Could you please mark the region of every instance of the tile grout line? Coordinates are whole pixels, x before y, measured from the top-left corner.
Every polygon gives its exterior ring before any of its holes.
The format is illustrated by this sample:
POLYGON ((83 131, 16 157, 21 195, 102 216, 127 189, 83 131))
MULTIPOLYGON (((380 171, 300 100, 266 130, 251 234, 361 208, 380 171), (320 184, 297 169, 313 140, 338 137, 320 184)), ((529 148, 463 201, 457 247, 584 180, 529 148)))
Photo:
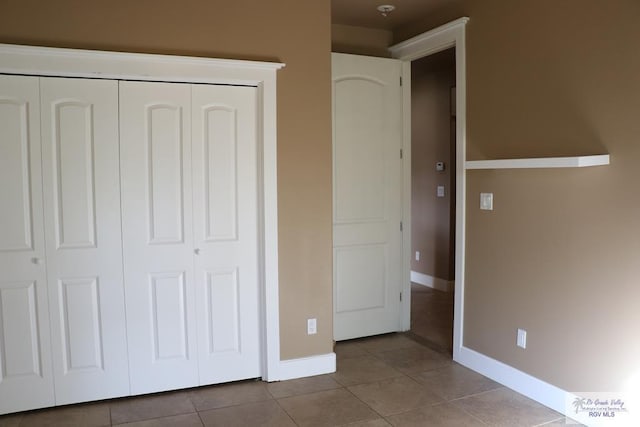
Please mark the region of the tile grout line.
POLYGON ((484 425, 489 425, 489 424, 474 414, 461 407, 458 405, 454 404, 454 401, 450 401, 452 402, 446 402, 449 404, 460 410, 479 422, 484 425))
POLYGON ((357 396, 350 390, 346 387, 345 386, 345 390, 349 393, 357 400, 362 403, 366 406, 377 415, 382 418, 386 421, 385 416, 377 411, 368 404, 362 400, 357 396))
MULTIPOLYGON (((290 413, 281 405, 280 400, 292 397, 295 397, 295 395, 291 395, 293 396, 289 396, 280 398, 274 398, 274 399, 276 403, 287 416, 297 427, 301 427, 299 425, 290 413)), ((306 393, 306 395, 311 394, 313 393, 306 393)))

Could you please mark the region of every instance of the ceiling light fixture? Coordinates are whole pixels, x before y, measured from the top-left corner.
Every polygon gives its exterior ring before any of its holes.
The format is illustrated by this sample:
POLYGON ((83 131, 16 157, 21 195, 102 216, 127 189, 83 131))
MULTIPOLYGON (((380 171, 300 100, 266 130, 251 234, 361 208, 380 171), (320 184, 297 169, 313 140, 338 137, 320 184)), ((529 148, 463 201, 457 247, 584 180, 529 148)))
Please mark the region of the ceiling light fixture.
POLYGON ((395 6, 391 5, 381 5, 377 7, 377 9, 381 14, 382 16, 387 17, 389 13, 391 13, 394 9, 395 11, 395 6))

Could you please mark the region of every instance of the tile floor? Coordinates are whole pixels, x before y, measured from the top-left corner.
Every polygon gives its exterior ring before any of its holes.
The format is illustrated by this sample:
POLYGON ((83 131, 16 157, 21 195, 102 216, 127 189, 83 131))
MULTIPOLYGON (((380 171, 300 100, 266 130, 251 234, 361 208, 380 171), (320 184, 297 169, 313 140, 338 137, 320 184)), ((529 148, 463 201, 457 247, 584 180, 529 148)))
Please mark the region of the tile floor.
POLYGON ((418 339, 423 339, 425 344, 437 350, 452 353, 453 343, 453 326, 454 292, 444 292, 417 284, 412 283, 411 292, 411 333, 415 335, 418 339))
POLYGON ((427 347, 405 334, 391 334, 339 343, 336 347, 338 369, 335 374, 268 384, 260 381, 251 381, 129 398, 34 411, 0 417, 0 427, 45 426, 85 427, 118 425, 136 427, 175 426, 283 426, 331 426, 346 425, 354 427, 403 426, 554 426, 566 424, 563 416, 451 361, 450 356, 427 347))

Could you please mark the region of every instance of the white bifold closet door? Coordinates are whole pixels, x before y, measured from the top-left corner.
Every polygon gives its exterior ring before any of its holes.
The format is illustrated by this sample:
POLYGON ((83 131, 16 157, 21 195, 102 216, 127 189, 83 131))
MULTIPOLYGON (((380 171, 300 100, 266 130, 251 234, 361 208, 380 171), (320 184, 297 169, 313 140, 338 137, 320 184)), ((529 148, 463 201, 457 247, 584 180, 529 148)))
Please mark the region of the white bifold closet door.
POLYGON ((122 263, 120 207, 118 115, 118 85, 117 81, 80 79, 41 78, 42 153, 47 267, 56 405, 127 395, 129 391, 122 263))
POLYGON ((261 373, 260 360, 259 311, 258 221, 257 96, 255 87, 193 85, 192 89, 193 223, 195 251, 195 281, 197 302, 199 367, 200 385, 259 377, 261 373))
POLYGON ((42 198, 40 122, 39 82, 37 78, 17 76, 0 76, 0 315, 0 413, 4 413, 54 405, 47 293, 42 198))
POLYGON ((258 226, 256 88, 143 82, 120 82, 120 105, 123 241, 130 370, 132 393, 137 394, 260 376, 259 315, 258 226))
POLYGON ((125 81, 120 83, 120 115, 123 239, 127 321, 131 386, 132 395, 194 386, 198 384, 197 338, 195 311, 195 289, 193 285, 193 259, 194 255, 192 223, 191 156, 191 114, 190 85, 125 81))

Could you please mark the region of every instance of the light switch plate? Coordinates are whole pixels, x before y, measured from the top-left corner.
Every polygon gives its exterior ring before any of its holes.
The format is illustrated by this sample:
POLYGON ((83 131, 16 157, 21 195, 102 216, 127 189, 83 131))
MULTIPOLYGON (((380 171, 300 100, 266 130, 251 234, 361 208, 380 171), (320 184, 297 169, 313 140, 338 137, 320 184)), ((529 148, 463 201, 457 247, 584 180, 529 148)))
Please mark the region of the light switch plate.
POLYGON ((309 318, 307 322, 307 333, 308 335, 312 335, 317 333, 317 322, 316 318, 309 318))
POLYGON ((437 197, 441 197, 439 198, 445 197, 445 187, 442 185, 438 185, 437 188, 437 197))
POLYGON ((493 193, 480 193, 480 209, 483 210, 493 210, 493 193))
POLYGON ((522 329, 518 329, 517 332, 517 346, 521 348, 526 349, 526 344, 527 334, 526 330, 522 329))

